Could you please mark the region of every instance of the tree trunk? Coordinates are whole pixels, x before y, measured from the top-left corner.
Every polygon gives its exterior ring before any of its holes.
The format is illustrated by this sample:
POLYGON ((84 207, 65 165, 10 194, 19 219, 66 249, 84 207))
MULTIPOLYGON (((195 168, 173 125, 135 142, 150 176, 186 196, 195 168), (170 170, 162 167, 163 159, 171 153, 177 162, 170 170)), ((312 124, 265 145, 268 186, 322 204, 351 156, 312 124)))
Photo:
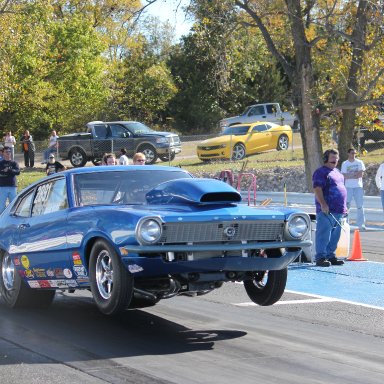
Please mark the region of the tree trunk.
POLYGON ((295 51, 296 69, 296 82, 293 84, 300 103, 298 107, 301 125, 301 134, 303 145, 305 167, 307 186, 308 190, 312 191, 312 173, 321 165, 322 153, 318 119, 312 102, 311 93, 313 81, 313 74, 311 58, 311 48, 306 38, 303 18, 301 13, 300 0, 286 0, 290 22, 295 51))

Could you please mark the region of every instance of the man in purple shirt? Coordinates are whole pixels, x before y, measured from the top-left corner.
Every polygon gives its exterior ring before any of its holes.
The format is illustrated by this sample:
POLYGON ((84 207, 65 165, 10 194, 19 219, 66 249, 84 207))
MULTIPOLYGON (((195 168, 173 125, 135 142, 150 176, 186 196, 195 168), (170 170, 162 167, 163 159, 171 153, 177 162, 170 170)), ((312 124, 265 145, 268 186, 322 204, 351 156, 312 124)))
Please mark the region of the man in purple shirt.
POLYGON ((317 226, 316 227, 316 253, 315 260, 317 266, 328 267, 331 265, 341 265, 345 263, 341 260, 337 259, 335 253, 341 233, 341 219, 347 212, 346 200, 347 198, 347 192, 344 183, 344 177, 340 171, 336 168, 339 158, 339 153, 336 149, 326 150, 323 156, 324 165, 315 171, 312 178, 315 197, 317 226))

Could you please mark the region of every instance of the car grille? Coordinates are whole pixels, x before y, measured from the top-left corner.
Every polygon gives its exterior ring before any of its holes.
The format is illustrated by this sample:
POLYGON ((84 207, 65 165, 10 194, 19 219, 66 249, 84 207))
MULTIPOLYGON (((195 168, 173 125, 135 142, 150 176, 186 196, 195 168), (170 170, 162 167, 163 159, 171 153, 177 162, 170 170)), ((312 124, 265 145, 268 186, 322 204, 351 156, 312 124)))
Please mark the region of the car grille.
POLYGON ((198 149, 201 150, 209 151, 210 150, 215 150, 220 149, 223 147, 220 145, 217 145, 213 146, 198 146, 198 149))
POLYGON ((261 220, 257 221, 227 222, 203 223, 199 222, 191 223, 168 223, 163 225, 163 233, 160 242, 164 244, 177 243, 223 242, 254 241, 277 241, 281 240, 283 236, 284 222, 275 220, 261 220))

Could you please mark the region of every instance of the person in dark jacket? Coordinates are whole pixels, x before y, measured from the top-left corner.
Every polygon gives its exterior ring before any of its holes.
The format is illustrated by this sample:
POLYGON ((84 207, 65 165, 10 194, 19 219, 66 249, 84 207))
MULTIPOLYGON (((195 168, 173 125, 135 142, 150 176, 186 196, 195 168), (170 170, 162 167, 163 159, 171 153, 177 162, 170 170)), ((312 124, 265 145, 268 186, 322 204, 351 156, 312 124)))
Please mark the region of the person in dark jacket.
POLYGON ((17 191, 17 185, 16 176, 20 174, 20 171, 18 163, 12 160, 12 148, 5 146, 3 150, 3 158, 0 162, 0 214, 6 207, 7 199, 9 203, 16 197, 17 191))
POLYGON ((24 155, 24 159, 25 167, 34 167, 35 150, 35 146, 33 142, 33 139, 28 130, 25 130, 25 131, 21 139, 22 146, 22 150, 24 155))

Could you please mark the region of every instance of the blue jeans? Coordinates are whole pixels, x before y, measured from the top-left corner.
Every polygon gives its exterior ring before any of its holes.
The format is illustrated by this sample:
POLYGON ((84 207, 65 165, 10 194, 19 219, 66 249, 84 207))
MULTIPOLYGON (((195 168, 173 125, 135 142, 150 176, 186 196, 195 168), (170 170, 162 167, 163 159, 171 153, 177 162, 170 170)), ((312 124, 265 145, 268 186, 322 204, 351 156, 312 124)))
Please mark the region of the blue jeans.
POLYGON ((53 153, 55 154, 56 150, 56 148, 47 148, 47 149, 43 151, 43 160, 44 162, 48 162, 49 156, 52 152, 53 153))
POLYGON ((17 188, 15 187, 10 187, 2 186, 4 187, 0 187, 0 213, 3 212, 6 207, 7 198, 9 201, 9 203, 16 197, 17 193, 17 188))
POLYGON ((339 224, 343 214, 326 214, 321 212, 316 214, 316 218, 317 222, 316 227, 316 250, 315 261, 322 259, 331 259, 336 257, 336 253, 335 253, 337 246, 341 233, 341 228, 339 224))
POLYGON ((347 208, 349 209, 351 205, 352 200, 354 199, 356 204, 357 212, 356 224, 359 228, 360 227, 365 224, 365 217, 363 205, 363 199, 364 193, 363 188, 359 187, 355 187, 357 188, 346 188, 347 190, 347 208))

